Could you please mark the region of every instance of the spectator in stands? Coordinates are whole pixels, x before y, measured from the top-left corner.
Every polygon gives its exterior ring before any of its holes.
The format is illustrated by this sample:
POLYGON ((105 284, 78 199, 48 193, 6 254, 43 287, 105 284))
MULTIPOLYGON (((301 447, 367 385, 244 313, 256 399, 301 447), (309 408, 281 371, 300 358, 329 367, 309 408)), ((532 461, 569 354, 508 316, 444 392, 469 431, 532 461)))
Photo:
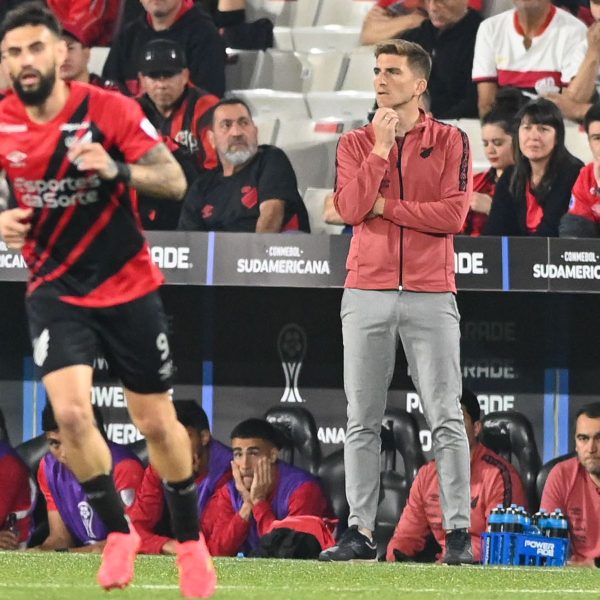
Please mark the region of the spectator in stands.
POLYGON ((471 197, 470 209, 461 233, 475 237, 481 235, 490 212, 493 200, 496 184, 506 168, 514 164, 514 156, 513 139, 518 130, 517 113, 524 102, 523 97, 517 89, 506 88, 498 93, 495 103, 491 110, 482 120, 481 134, 485 153, 492 167, 486 171, 475 174, 473 178, 473 193, 471 197))
POLYGON ((97 75, 89 72, 88 65, 90 58, 90 49, 79 32, 73 28, 70 30, 64 29, 62 37, 67 46, 67 56, 60 68, 60 75, 62 79, 69 81, 77 81, 101 87, 104 87, 103 80, 97 75))
POLYGON ((428 17, 422 0, 377 0, 365 17, 362 27, 360 41, 364 45, 372 45, 391 38, 397 37, 405 31, 416 28, 428 17))
POLYGON ((276 522, 289 517, 308 515, 319 517, 330 517, 329 503, 317 479, 306 471, 279 461, 277 457, 280 446, 280 436, 271 424, 261 419, 249 419, 237 425, 230 434, 234 457, 231 466, 233 478, 228 484, 220 488, 208 504, 203 520, 203 528, 211 555, 235 555, 239 552, 249 553, 258 549, 260 538, 270 532, 276 522))
POLYGON ((562 217, 559 228, 559 236, 564 237, 583 237, 594 238, 600 236, 600 104, 594 104, 588 111, 584 119, 584 125, 594 160, 581 170, 572 190, 568 212, 562 217))
MULTIPOLYGON (((55 550, 66 549, 79 552, 101 552, 107 535, 105 525, 94 512, 81 486, 69 468, 69 458, 65 453, 61 440, 61 435, 51 406, 48 402, 42 413, 42 426, 50 450, 40 462, 38 473, 38 482, 47 504, 49 530, 49 537, 36 549, 41 550, 55 550)), ((94 405, 94 416, 98 429, 107 442, 112 455, 113 469, 112 473, 116 488, 128 514, 135 499, 135 495, 143 477, 143 465, 129 449, 106 440, 101 411, 94 405)))
POLYGON ((110 46, 119 15, 122 0, 46 0, 47 5, 57 17, 64 28, 70 30, 75 29, 81 33, 81 42, 86 46, 110 46))
POLYGON ((310 231, 306 209, 298 192, 296 177, 293 168, 283 151, 271 145, 258 145, 258 131, 248 107, 241 99, 231 98, 219 102, 214 109, 209 140, 218 153, 220 168, 201 174, 189 190, 184 200, 178 229, 188 230, 246 232, 310 231))
POLYGON ((28 468, 12 447, 9 440, 3 413, 0 410, 0 480, 1 484, 0 501, 0 551, 24 548, 30 536, 32 525, 32 519, 31 514, 34 508, 36 496, 35 486, 31 480, 28 468))
POLYGON ((571 190, 583 163, 568 152, 564 145, 565 129, 559 109, 550 101, 542 98, 528 103, 519 112, 517 116, 519 123, 516 150, 515 166, 507 167, 496 186, 490 214, 483 232, 487 235, 512 235, 557 236, 560 219, 568 209, 571 190))
POLYGON ((575 50, 586 35, 586 26, 574 16, 552 5, 551 0, 514 0, 515 10, 504 12, 484 20, 479 29, 475 46, 472 76, 477 85, 479 114, 483 116, 491 109, 498 87, 515 86, 524 91, 541 95, 559 90, 567 85, 575 75, 579 66, 575 61, 575 50))
POLYGON ((432 56, 432 70, 428 85, 431 102, 431 112, 435 118, 444 119, 470 118, 477 116, 477 89, 471 79, 471 68, 476 37, 481 18, 478 13, 468 8, 468 0, 425 0, 425 6, 429 18, 421 23, 420 27, 405 32, 398 37, 419 44, 432 56))
MULTIPOLYGON (((211 437, 210 428, 207 415, 201 407, 193 400, 177 400, 174 404, 178 419, 185 427, 190 438, 195 481, 198 491, 198 514, 202 516, 208 501, 217 489, 231 480, 231 465, 232 455, 231 450, 211 437)), ((162 481, 156 470, 149 465, 145 471, 143 480, 137 494, 135 503, 130 513, 133 525, 141 538, 140 552, 148 554, 175 554, 176 541, 172 536, 162 481)))
POLYGON ((549 511, 560 508, 568 518, 571 544, 571 562, 578 564, 600 567, 600 487, 600 402, 594 402, 586 405, 579 410, 576 417, 575 446, 577 456, 560 462, 553 467, 549 474, 543 490, 540 506, 549 511))
MULTIPOLYGON (((208 141, 212 109, 220 100, 215 96, 189 83, 189 71, 184 49, 173 40, 157 38, 150 41, 143 48, 139 68, 139 76, 143 95, 137 99, 148 118, 161 134, 165 143, 183 168, 189 187, 202 170, 212 169, 217 166, 217 157, 214 149, 208 141)), ((181 203, 167 203, 162 199, 139 194, 139 211, 144 230, 176 230, 181 209, 181 203)))
POLYGON ((550 93, 545 96, 557 104, 564 117, 578 122, 582 121, 592 104, 593 100, 597 95, 597 89, 600 85, 600 0, 590 0, 590 11, 596 22, 589 27, 586 39, 582 40, 575 50, 574 63, 579 65, 577 73, 562 94, 550 93))
MULTIPOLYGON (((482 428, 480 419, 481 413, 479 403, 474 393, 463 388, 461 403, 470 450, 471 462, 471 481, 470 485, 471 507, 471 525, 469 529, 472 544, 474 561, 479 561, 481 556, 481 543, 480 534, 486 530, 487 520, 493 508, 500 504, 506 507, 513 503, 526 507, 527 500, 521 479, 514 467, 502 457, 483 445, 478 439, 482 428)), ((386 557, 388 561, 408 561, 424 549, 429 535, 433 534, 443 553, 445 549, 445 532, 442 526, 442 517, 439 499, 440 491, 435 461, 431 461, 420 469, 411 487, 409 498, 387 548, 386 557)))
POLYGON ((178 42, 184 50, 189 62, 190 81, 195 85, 220 97, 224 94, 225 84, 224 70, 225 62, 225 51, 223 42, 210 18, 200 6, 196 6, 191 0, 163 0, 159 3, 152 0, 140 0, 148 13, 125 26, 114 40, 103 71, 103 77, 126 87, 133 96, 139 92, 139 81, 137 75, 142 49, 148 41, 158 38, 165 38, 178 42))

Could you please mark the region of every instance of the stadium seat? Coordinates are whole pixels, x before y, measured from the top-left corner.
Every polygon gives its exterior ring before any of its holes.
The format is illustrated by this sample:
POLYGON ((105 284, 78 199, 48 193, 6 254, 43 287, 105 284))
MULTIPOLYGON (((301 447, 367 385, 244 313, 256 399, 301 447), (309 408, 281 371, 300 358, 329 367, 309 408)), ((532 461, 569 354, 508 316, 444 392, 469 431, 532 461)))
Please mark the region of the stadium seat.
POLYGON ((345 488, 344 448, 334 451, 334 452, 323 458, 318 473, 324 490, 331 502, 332 508, 335 515, 339 520, 336 532, 338 537, 347 527, 347 522, 349 514, 349 508, 346 497, 345 488))
POLYGON ((313 26, 321 0, 262 0, 262 5, 260 11, 261 15, 271 19, 276 26, 313 26))
POLYGON ((241 89, 248 89, 257 87, 256 82, 257 73, 264 58, 264 52, 260 50, 237 50, 227 49, 226 64, 225 68, 226 90, 241 89))
POLYGON ((290 27, 274 27, 273 31, 274 41, 274 46, 276 49, 283 50, 293 51, 294 47, 292 35, 290 27))
POLYGON ((300 51, 310 51, 316 49, 335 49, 343 51, 350 51, 359 45, 360 32, 360 28, 356 27, 346 27, 338 25, 328 25, 321 27, 302 27, 292 28, 292 36, 295 50, 300 51))
POLYGON ((333 118, 328 118, 319 120, 307 119, 292 119, 281 121, 276 140, 277 145, 288 145, 296 143, 313 142, 336 141, 342 133, 351 129, 355 128, 357 124, 357 120, 344 120, 333 118))
POLYGON ((539 500, 536 487, 536 478, 540 470, 541 464, 532 426, 528 419, 519 412, 494 412, 483 416, 482 424, 481 442, 511 462, 516 461, 528 499, 530 511, 537 509, 539 500))
POLYGON ((329 224, 324 221, 322 216, 324 203, 326 196, 332 192, 332 188, 318 188, 308 187, 304 194, 303 199, 309 218, 311 233, 316 234, 332 234, 334 235, 341 234, 345 225, 339 225, 329 224))
POLYGON ((109 47, 94 46, 90 48, 90 58, 88 64, 88 68, 89 72, 97 75, 101 75, 102 71, 110 50, 109 47))
POLYGON ((345 75, 348 60, 346 56, 342 51, 336 50, 319 50, 310 52, 297 52, 296 54, 305 67, 307 75, 303 89, 304 92, 315 91, 322 91, 326 92, 339 90, 345 75))
POLYGON ((336 24, 356 27, 360 28, 366 15, 375 3, 376 0, 324 0, 321 4, 315 20, 314 24, 320 26, 336 24))
POLYGON ((279 126, 279 119, 270 115, 258 115, 253 117, 253 121, 258 129, 258 144, 274 144, 276 139, 279 126))
POLYGON ((485 0, 482 15, 483 18, 487 18, 498 14, 505 11, 514 9, 514 5, 512 0, 485 0))
POLYGON ((565 122, 565 145, 569 152, 587 164, 593 161, 593 156, 590 149, 588 141, 587 134, 582 130, 576 124, 565 122))
POLYGON ((298 188, 302 196, 308 187, 333 187, 335 172, 335 155, 337 144, 337 138, 328 141, 295 143, 288 145, 278 144, 285 152, 293 166, 297 177, 298 188))
POLYGON ((380 491, 373 535, 375 541, 377 545, 377 556, 384 556, 390 539, 398 522, 407 500, 410 488, 407 484, 406 480, 403 476, 392 470, 382 471, 380 478, 380 491))
POLYGON ((227 92, 226 97, 241 97, 250 107, 254 116, 269 116, 279 118, 304 118, 309 116, 308 107, 304 97, 301 93, 275 91, 267 89, 255 89, 251 90, 231 90, 227 92))
POLYGON ((313 416, 306 408, 299 406, 287 406, 283 407, 278 405, 269 409, 265 414, 265 419, 282 433, 285 443, 280 452, 280 458, 290 464, 303 468, 313 474, 318 474, 322 456, 316 424, 313 416))
POLYGON ((367 122, 367 118, 374 105, 375 97, 374 92, 339 91, 341 92, 310 92, 306 94, 306 99, 309 109, 311 117, 316 120, 323 119, 329 117, 335 117, 344 120, 356 120, 363 124, 367 122))
MULTIPOLYGON (((577 456, 576 452, 572 452, 561 456, 556 457, 543 465, 540 469, 536 479, 536 487, 538 496, 541 502, 544 487, 548 476, 553 467, 557 464, 563 461, 577 456)), ((539 507, 551 511, 552 511, 559 507, 539 507)))
POLYGON ((481 125, 479 119, 459 119, 459 120, 449 122, 458 127, 467 134, 471 151, 472 162, 473 166, 473 173, 475 173, 488 170, 491 166, 485 154, 481 133, 481 125))
POLYGON ((375 59, 373 53, 360 50, 350 52, 348 65, 341 89, 345 91, 359 91, 370 92, 374 95, 373 69, 375 65, 375 59))

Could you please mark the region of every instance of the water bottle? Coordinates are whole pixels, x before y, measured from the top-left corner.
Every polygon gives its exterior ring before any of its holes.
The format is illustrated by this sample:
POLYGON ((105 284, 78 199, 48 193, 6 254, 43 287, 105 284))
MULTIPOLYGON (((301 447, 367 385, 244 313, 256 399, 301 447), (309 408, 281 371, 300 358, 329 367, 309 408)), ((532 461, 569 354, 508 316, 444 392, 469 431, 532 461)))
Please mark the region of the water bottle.
POLYGON ((569 535, 568 520, 559 507, 550 516, 550 521, 547 533, 547 537, 554 537, 564 539, 568 538, 569 535))
POLYGON ((517 514, 517 510, 511 506, 505 510, 505 515, 503 532, 508 533, 517 533, 517 523, 518 519, 517 514))
POLYGON ((539 530, 540 535, 545 536, 548 528, 548 521, 549 517, 548 513, 545 509, 541 508, 534 516, 534 524, 539 530))
POLYGON ((500 505, 493 509, 488 519, 488 526, 487 530, 491 533, 498 533, 502 531, 502 527, 504 519, 504 508, 500 505))

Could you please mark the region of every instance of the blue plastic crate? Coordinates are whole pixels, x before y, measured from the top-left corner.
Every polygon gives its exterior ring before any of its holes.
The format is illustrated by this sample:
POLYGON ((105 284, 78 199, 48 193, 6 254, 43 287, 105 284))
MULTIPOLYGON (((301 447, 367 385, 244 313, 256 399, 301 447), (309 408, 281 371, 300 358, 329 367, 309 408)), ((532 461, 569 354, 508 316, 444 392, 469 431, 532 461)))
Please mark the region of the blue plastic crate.
POLYGON ((569 539, 546 537, 539 535, 531 535, 512 533, 486 533, 481 533, 482 547, 482 564, 487 565, 543 566, 550 567, 560 567, 566 564, 569 554, 569 539))

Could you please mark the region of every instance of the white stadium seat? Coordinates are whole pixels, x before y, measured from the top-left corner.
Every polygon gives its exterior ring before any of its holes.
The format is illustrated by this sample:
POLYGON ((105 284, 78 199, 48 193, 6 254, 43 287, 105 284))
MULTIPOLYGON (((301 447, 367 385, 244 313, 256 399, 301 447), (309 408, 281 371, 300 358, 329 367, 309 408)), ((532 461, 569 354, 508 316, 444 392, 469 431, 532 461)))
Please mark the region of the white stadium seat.
POLYGON ((307 210, 311 229, 311 233, 338 234, 342 233, 345 225, 335 225, 329 224, 324 221, 322 216, 325 199, 332 192, 332 188, 318 188, 308 187, 304 193, 303 200, 307 210))
POLYGON ((254 50, 237 50, 227 49, 227 53, 225 71, 226 85, 226 89, 246 89, 256 87, 256 75, 260 68, 264 55, 264 51, 254 50))
POLYGON ((250 107, 254 116, 269 116, 281 118, 302 118, 310 116, 304 95, 300 93, 288 92, 279 92, 267 89, 254 89, 252 90, 231 90, 226 93, 229 98, 234 96, 242 98, 250 107))
MULTIPOLYGON (((320 2, 320 0, 262 0, 261 6, 258 12, 261 16, 265 16, 271 19, 276 26, 311 26, 314 24, 320 2)), ((330 2, 333 0, 325 0, 330 2)))
POLYGON ((315 49, 335 49, 347 52, 359 46, 360 32, 360 28, 356 27, 347 27, 339 25, 329 25, 321 27, 298 27, 292 28, 292 36, 295 50, 300 51, 309 51, 315 49))
POLYGON ((375 58, 372 51, 368 52, 361 50, 355 50, 350 53, 348 65, 342 85, 341 90, 367 91, 372 92, 374 89, 374 77, 373 70, 375 66, 375 58))
POLYGON ((337 144, 336 138, 322 142, 311 142, 295 143, 288 145, 278 145, 283 149, 293 165, 297 178, 298 188, 301 194, 309 187, 332 187, 334 182, 335 168, 335 155, 337 144))
POLYGON ((343 120, 357 120, 364 124, 367 120, 368 114, 372 110, 375 100, 375 96, 374 92, 339 91, 341 92, 310 92, 306 94, 306 98, 309 108, 311 117, 317 120, 329 117, 336 117, 343 120))
POLYGON ((90 48, 90 58, 88 64, 88 68, 89 72, 98 75, 102 74, 103 67, 105 63, 110 50, 109 47, 94 46, 90 48))
POLYGON ((357 27, 361 27, 365 16, 374 5, 376 0, 323 0, 316 18, 315 25, 325 25, 336 24, 357 27))
POLYGON ((253 116, 253 120, 258 130, 258 144, 268 144, 272 145, 275 144, 278 133, 279 125, 279 119, 270 115, 258 115, 253 116))
POLYGON ((291 51, 294 50, 294 47, 292 35, 292 31, 290 27, 281 27, 277 26, 273 28, 274 42, 274 48, 281 50, 287 50, 291 51))
POLYGON ((581 160, 586 164, 592 162, 593 158, 585 131, 581 130, 578 125, 572 123, 566 122, 565 131, 565 145, 569 152, 581 160))

